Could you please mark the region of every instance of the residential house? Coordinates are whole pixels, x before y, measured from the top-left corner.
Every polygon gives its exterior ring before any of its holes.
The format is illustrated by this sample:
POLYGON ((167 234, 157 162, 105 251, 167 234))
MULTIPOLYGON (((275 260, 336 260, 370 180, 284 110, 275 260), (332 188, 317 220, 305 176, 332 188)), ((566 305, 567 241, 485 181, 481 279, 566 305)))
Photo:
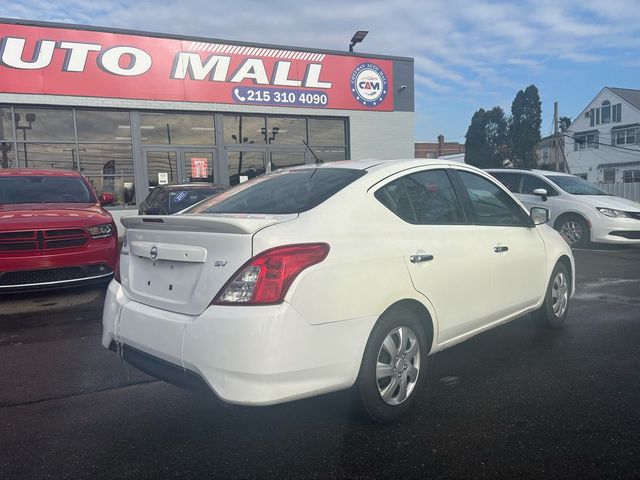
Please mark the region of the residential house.
POLYGON ((620 88, 604 87, 571 124, 567 132, 565 153, 570 171, 592 182, 600 182, 606 184, 640 182, 640 90, 620 88))
POLYGON ((541 138, 535 146, 535 152, 537 159, 537 165, 539 169, 549 170, 566 171, 565 164, 561 149, 565 148, 564 136, 559 136, 556 140, 553 135, 541 138), (558 141, 558 148, 555 147, 555 141, 558 141))

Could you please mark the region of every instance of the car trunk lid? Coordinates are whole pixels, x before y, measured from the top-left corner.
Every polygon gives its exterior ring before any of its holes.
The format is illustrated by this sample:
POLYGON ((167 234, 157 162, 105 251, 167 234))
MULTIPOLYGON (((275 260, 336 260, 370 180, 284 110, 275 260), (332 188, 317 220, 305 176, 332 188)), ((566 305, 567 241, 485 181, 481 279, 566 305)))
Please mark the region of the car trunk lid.
POLYGON ((298 215, 176 215, 172 216, 147 216, 122 218, 122 222, 127 229, 120 260, 121 282, 128 297, 143 304, 187 315, 198 315, 206 309, 214 297, 238 269, 253 256, 252 239, 256 232, 269 226, 296 218, 298 215))

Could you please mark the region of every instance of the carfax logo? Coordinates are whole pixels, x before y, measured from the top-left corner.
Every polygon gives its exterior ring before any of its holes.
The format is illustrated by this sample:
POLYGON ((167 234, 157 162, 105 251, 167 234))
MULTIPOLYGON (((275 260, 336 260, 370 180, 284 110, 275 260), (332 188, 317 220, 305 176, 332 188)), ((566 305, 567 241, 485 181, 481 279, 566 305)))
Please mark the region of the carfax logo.
POLYGON ((356 100, 364 106, 371 107, 378 105, 383 102, 387 94, 388 84, 386 76, 381 67, 373 63, 362 63, 355 68, 351 75, 351 91, 356 100))

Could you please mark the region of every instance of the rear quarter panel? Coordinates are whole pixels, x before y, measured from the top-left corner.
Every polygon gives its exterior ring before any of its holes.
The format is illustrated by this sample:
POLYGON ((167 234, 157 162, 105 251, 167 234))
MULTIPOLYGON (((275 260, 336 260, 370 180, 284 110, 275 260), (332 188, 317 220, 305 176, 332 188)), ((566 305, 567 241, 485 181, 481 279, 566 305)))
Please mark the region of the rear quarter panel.
POLYGON ((422 303, 435 319, 433 309, 426 299, 414 289, 403 259, 389 235, 388 226, 384 224, 379 214, 385 207, 367 193, 367 185, 359 184, 340 192, 313 210, 303 213, 295 220, 265 228, 254 236, 254 254, 279 245, 314 242, 327 242, 330 246, 330 252, 324 261, 303 271, 294 282, 285 299, 311 324, 321 324, 381 315, 391 304, 403 299, 414 299, 422 303))

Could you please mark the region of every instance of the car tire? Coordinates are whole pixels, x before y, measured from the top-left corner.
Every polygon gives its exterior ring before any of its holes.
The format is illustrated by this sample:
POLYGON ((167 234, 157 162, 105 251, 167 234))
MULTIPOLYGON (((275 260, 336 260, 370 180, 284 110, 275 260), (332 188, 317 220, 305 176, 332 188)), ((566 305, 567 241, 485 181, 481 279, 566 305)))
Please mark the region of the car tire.
POLYGON ((427 364, 428 350, 424 327, 413 311, 405 307, 395 307, 381 315, 370 336, 363 357, 357 383, 360 404, 366 415, 376 423, 385 423, 395 421, 410 409, 425 382, 425 368, 427 364))
POLYGON ((571 247, 586 248, 589 244, 590 232, 588 224, 582 217, 575 215, 570 215, 560 218, 556 225, 556 228, 571 247))
POLYGON ((556 328, 563 325, 569 310, 572 281, 572 279, 567 268, 564 264, 559 262, 556 265, 552 273, 545 295, 544 303, 536 312, 536 316, 540 321, 549 326, 556 328))

